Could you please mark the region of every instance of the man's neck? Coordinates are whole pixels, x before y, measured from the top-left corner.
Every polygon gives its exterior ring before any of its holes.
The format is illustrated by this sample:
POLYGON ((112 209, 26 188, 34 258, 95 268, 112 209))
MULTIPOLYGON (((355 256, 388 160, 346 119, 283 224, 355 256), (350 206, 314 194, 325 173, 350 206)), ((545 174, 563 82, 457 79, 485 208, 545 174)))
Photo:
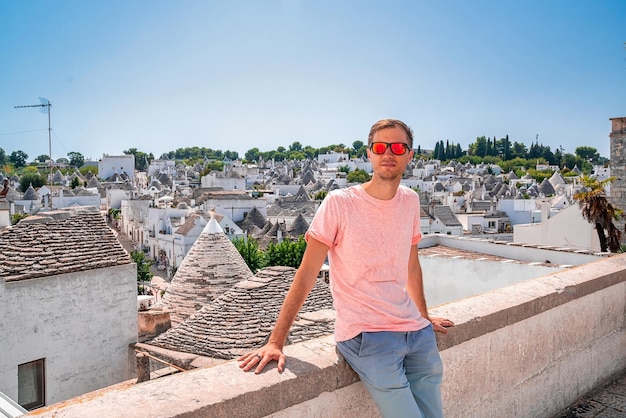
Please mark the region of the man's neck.
POLYGON ((385 180, 378 178, 375 175, 371 180, 367 182, 362 184, 363 189, 371 196, 377 199, 382 200, 391 200, 395 195, 400 184, 400 178, 391 180, 385 180))

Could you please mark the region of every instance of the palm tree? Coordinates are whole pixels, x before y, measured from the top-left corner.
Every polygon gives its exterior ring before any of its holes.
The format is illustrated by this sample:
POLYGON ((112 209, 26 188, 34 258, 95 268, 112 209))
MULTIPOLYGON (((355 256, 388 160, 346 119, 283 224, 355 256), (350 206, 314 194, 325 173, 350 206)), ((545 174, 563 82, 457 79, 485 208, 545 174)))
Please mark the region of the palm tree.
POLYGON ((584 218, 594 225, 598 235, 602 252, 607 252, 607 249, 613 252, 618 252, 621 248, 620 243, 622 236, 622 232, 614 225, 613 220, 618 220, 623 215, 622 210, 613 206, 606 197, 605 187, 616 178, 611 177, 601 181, 597 179, 586 176, 582 176, 581 181, 584 187, 582 191, 576 193, 573 197, 579 204, 584 218))

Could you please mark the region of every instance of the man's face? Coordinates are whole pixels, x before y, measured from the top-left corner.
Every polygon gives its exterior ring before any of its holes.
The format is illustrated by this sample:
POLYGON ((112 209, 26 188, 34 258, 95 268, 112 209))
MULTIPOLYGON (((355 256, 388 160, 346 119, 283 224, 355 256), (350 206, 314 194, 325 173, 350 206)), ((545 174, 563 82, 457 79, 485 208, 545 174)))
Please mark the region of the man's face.
MULTIPOLYGON (((412 149, 406 152, 402 155, 397 155, 393 154, 389 146, 383 154, 374 154, 368 146, 367 155, 372 165, 374 176, 384 180, 395 180, 401 178, 408 163, 413 156, 414 152, 412 149)), ((374 134, 372 142, 379 142, 394 143, 398 142, 406 144, 408 148, 409 142, 406 133, 401 127, 395 127, 380 130, 374 134)))

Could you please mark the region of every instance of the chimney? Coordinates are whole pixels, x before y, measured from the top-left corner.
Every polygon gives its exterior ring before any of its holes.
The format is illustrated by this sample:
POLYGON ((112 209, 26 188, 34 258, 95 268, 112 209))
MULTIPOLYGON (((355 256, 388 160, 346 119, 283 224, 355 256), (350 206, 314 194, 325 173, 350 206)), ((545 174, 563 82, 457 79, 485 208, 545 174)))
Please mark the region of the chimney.
POLYGON ((549 218, 550 214, 550 209, 551 207, 549 202, 545 201, 541 203, 541 221, 542 223, 546 222, 549 218))
POLYGON ((7 199, 3 197, 1 198, 0 199, 0 229, 5 228, 11 225, 10 208, 10 202, 6 200, 7 199))

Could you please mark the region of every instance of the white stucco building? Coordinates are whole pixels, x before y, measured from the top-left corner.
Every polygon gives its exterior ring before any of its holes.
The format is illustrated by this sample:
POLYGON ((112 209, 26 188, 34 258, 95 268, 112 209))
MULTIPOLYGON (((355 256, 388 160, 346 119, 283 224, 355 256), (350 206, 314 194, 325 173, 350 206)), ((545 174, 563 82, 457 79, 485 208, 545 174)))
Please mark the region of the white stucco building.
POLYGON ((121 175, 126 174, 131 182, 134 182, 135 159, 134 154, 127 155, 115 156, 104 154, 102 159, 98 163, 98 177, 102 179, 106 179, 116 174, 121 175))
POLYGON ((0 230, 0 262, 4 267, 0 272, 0 390, 29 410, 48 405, 133 378, 134 354, 130 345, 137 341, 137 310, 136 267, 115 237, 97 208, 72 210, 48 212, 43 216, 32 216, 18 225, 0 230))
POLYGON ((542 208, 541 222, 537 223, 513 225, 513 241, 517 242, 560 247, 570 247, 584 249, 588 249, 596 252, 600 251, 600 245, 597 233, 593 225, 583 218, 580 208, 576 205, 569 206, 561 210, 555 214, 551 214, 549 204, 544 202, 542 208))

